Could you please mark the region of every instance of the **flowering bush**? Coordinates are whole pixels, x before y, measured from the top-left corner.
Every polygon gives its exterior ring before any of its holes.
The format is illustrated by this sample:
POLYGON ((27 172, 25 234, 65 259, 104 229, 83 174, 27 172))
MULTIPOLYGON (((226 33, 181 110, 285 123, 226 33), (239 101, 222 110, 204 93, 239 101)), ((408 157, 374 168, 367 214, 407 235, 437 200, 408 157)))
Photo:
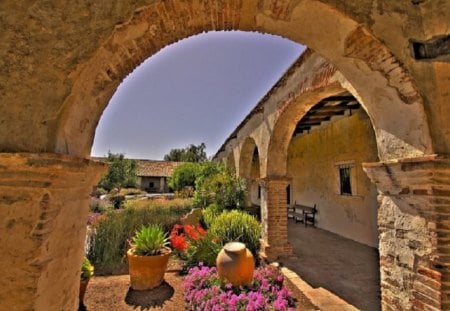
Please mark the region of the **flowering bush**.
POLYGON ((222 284, 218 275, 215 267, 207 267, 201 264, 190 269, 187 276, 183 279, 183 285, 186 304, 188 310, 223 311, 231 310, 244 311, 287 310, 295 310, 295 301, 290 292, 283 284, 284 278, 282 274, 275 268, 270 266, 262 267, 255 270, 253 282, 247 286, 234 287, 230 284, 222 284))
POLYGON ((183 225, 175 224, 169 237, 172 247, 179 256, 187 261, 187 266, 197 265, 199 262, 203 262, 210 266, 215 265, 216 258, 222 246, 209 234, 199 224, 195 226, 187 225, 181 226, 183 225))
POLYGON ((172 246, 180 255, 187 250, 188 246, 188 240, 198 240, 206 235, 206 231, 202 228, 200 224, 196 226, 175 224, 172 229, 169 238, 172 246))

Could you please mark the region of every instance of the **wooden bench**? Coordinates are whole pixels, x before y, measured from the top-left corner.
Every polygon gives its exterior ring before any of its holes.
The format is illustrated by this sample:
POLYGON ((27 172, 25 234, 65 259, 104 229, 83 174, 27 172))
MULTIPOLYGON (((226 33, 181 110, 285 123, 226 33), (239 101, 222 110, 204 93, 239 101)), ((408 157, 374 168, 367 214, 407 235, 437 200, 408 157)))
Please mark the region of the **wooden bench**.
POLYGON ((288 218, 293 218, 297 224, 297 222, 303 222, 306 226, 309 224, 315 226, 315 215, 317 212, 316 204, 315 203, 313 207, 295 203, 292 207, 288 207, 288 218))

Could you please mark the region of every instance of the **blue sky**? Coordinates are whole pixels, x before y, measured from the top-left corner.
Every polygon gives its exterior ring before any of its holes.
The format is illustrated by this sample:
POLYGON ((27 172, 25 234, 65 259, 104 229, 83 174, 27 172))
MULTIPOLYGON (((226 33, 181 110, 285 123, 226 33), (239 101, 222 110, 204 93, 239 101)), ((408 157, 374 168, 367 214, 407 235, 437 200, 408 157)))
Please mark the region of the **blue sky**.
POLYGON ((114 153, 123 153, 130 158, 160 159, 173 148, 182 148, 189 144, 206 143, 208 155, 213 155, 228 136, 303 51, 304 47, 280 37, 255 33, 235 32, 209 32, 185 39, 167 47, 148 59, 129 75, 119 87, 104 112, 98 125, 91 155, 104 156, 109 150, 114 153))

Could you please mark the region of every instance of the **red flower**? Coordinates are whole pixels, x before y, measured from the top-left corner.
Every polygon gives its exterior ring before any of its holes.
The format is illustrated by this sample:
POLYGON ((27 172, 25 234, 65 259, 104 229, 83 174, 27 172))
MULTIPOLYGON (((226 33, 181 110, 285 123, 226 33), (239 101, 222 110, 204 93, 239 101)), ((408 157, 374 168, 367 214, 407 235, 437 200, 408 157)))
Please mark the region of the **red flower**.
POLYGON ((180 252, 184 252, 188 247, 188 245, 183 235, 171 235, 170 238, 170 240, 172 247, 180 252))
POLYGON ((202 228, 202 227, 199 223, 197 226, 197 230, 201 237, 202 235, 202 237, 205 236, 207 234, 206 230, 202 228))
POLYGON ((184 230, 188 237, 193 240, 198 240, 200 238, 200 234, 195 230, 193 226, 189 225, 185 225, 184 228, 184 230))

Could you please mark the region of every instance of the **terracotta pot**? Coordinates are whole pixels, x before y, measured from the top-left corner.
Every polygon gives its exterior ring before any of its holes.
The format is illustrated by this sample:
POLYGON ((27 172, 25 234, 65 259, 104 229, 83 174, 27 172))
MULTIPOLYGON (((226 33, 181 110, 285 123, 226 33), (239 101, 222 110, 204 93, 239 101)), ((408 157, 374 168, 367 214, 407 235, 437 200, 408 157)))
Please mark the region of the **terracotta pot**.
POLYGON ((165 272, 167 268, 169 258, 171 250, 167 247, 162 254, 153 256, 142 256, 133 254, 131 249, 127 251, 130 279, 132 289, 137 290, 146 290, 154 288, 160 285, 163 281, 165 272))
POLYGON ((251 252, 246 248, 245 244, 238 242, 230 242, 225 245, 218 255, 216 262, 217 270, 220 278, 231 283, 236 286, 245 285, 251 283, 253 279, 253 274, 255 266, 254 258, 251 252))
POLYGON ((85 294, 90 278, 86 278, 88 279, 80 279, 79 299, 80 303, 83 303, 85 294))

